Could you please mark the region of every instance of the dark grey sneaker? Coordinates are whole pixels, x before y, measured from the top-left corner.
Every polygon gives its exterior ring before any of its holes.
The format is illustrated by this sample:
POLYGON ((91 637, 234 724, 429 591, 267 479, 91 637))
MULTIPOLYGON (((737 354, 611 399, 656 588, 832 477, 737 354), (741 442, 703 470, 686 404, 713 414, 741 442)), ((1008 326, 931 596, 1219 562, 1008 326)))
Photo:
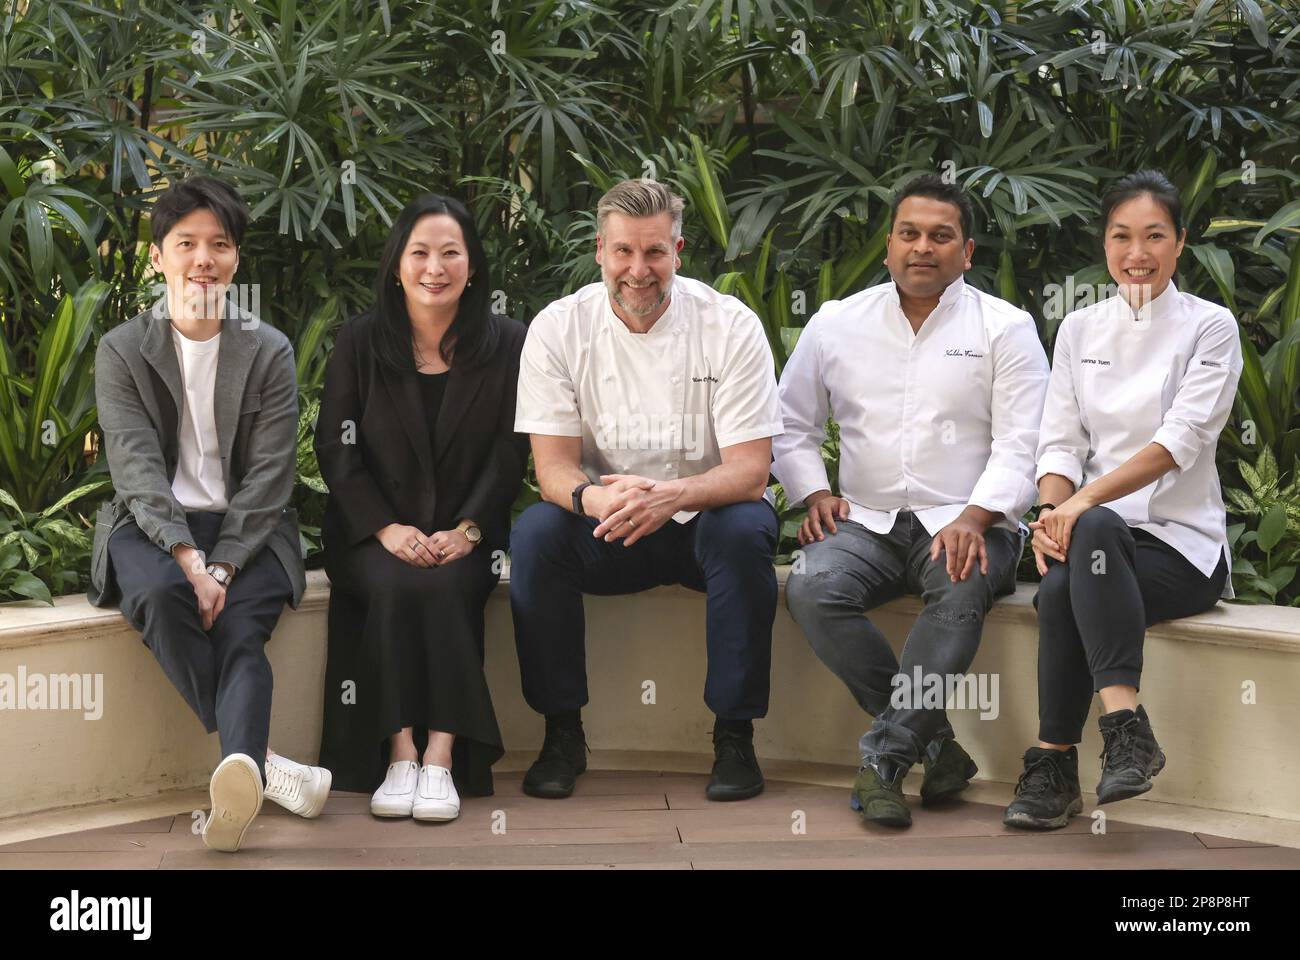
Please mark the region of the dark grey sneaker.
POLYGON ((913 821, 901 789, 905 771, 901 766, 887 759, 878 759, 864 763, 853 785, 851 806, 859 812, 864 819, 887 826, 908 827, 913 821))
POLYGON ((1004 811, 1003 823, 1011 827, 1040 830, 1057 829, 1066 826, 1070 817, 1081 813, 1083 808, 1078 773, 1078 749, 1072 746, 1066 752, 1034 747, 1027 750, 1024 756, 1025 768, 1016 785, 1015 798, 1004 811))
POLYGON ((968 786, 970 781, 978 772, 978 766, 955 739, 947 738, 938 743, 937 754, 933 759, 929 748, 924 755, 924 777, 920 790, 922 806, 932 806, 954 799, 968 786))
POLYGON ((1151 781, 1165 766, 1165 757, 1156 740, 1143 705, 1139 705, 1135 711, 1126 709, 1103 715, 1098 719, 1104 742, 1102 775, 1097 788, 1098 804, 1114 802, 1143 794, 1151 789, 1151 781))

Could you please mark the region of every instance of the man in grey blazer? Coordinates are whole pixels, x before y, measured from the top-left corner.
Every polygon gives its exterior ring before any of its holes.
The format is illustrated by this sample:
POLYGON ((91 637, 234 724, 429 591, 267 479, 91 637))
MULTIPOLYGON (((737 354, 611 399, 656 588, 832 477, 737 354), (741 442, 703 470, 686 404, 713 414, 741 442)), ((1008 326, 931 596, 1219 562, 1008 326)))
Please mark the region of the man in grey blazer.
POLYGON ((286 336, 226 299, 250 212, 233 187, 211 177, 192 177, 164 191, 152 208, 151 262, 167 281, 166 297, 101 338, 96 355, 96 395, 104 448, 117 496, 100 510, 95 529, 89 600, 100 607, 116 602, 207 730, 219 733, 223 759, 210 780, 212 808, 202 830, 205 843, 213 849, 237 851, 265 796, 308 818, 319 815, 329 791, 330 772, 281 757, 268 749, 273 677, 264 649, 286 601, 297 607, 305 582, 295 511, 287 507, 295 479, 298 406, 293 349, 286 336))

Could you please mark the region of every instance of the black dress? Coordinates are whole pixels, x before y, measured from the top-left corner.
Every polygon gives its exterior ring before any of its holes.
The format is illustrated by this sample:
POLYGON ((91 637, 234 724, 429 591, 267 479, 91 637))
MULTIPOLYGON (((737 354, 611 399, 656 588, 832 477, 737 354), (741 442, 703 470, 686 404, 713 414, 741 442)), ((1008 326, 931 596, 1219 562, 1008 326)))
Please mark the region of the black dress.
POLYGON ((331 587, 321 764, 332 771, 336 790, 371 792, 382 782, 389 762, 390 737, 404 727, 411 727, 417 750, 423 751, 428 729, 454 733, 452 774, 460 793, 478 797, 493 793, 491 766, 505 752, 483 669, 484 607, 499 578, 493 554, 508 530, 508 508, 524 471, 527 438, 511 434, 518 358, 523 330, 511 328, 501 371, 406 374, 397 387, 381 385, 363 346, 354 348, 351 329, 336 340, 333 377, 327 371, 326 394, 317 428, 317 452, 332 496, 321 528, 331 587), (407 523, 427 533, 455 528, 461 516, 471 516, 485 528, 485 538, 467 556, 443 565, 420 569, 392 555, 368 530, 393 522, 407 523), (440 441, 447 454, 436 464, 444 495, 435 498, 431 517, 412 516, 410 502, 391 496, 363 504, 371 490, 410 488, 430 479, 415 465, 398 478, 387 461, 414 454, 400 444, 413 444, 421 436, 420 464, 432 463, 440 441), (475 475, 488 495, 479 501, 450 493, 460 490, 454 470, 475 475), (333 420, 356 424, 354 445, 347 449, 331 441, 333 420), (414 405, 419 432, 387 436, 381 426, 412 415, 414 405), (401 412, 387 406, 389 395, 407 402, 401 412), (437 434, 456 431, 456 442, 437 434))

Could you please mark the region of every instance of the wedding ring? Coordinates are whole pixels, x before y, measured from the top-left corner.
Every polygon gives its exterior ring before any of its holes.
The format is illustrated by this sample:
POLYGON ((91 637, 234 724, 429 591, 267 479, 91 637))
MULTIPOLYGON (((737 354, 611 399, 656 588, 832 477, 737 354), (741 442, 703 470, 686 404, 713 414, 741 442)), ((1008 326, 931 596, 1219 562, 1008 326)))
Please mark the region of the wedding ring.
POLYGON ((634 528, 636 527, 635 521, 630 518, 626 521, 628 525, 634 528))

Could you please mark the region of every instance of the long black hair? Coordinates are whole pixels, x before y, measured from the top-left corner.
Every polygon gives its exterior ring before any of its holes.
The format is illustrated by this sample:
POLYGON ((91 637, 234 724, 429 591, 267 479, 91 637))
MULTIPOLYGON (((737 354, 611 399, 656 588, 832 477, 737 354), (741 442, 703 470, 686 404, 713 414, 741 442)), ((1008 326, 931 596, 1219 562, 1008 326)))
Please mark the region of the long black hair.
POLYGON ((499 325, 489 311, 490 286, 488 261, 472 217, 467 208, 457 200, 430 192, 412 200, 401 211, 393 225, 380 258, 374 285, 375 300, 371 328, 373 351, 382 363, 397 372, 414 372, 416 368, 411 343, 411 328, 403 290, 395 281, 403 252, 416 222, 426 215, 446 214, 456 220, 462 231, 468 256, 471 281, 462 292, 454 319, 442 340, 439 351, 443 361, 450 365, 454 354, 456 363, 474 367, 484 363, 495 353, 500 339, 499 325))

